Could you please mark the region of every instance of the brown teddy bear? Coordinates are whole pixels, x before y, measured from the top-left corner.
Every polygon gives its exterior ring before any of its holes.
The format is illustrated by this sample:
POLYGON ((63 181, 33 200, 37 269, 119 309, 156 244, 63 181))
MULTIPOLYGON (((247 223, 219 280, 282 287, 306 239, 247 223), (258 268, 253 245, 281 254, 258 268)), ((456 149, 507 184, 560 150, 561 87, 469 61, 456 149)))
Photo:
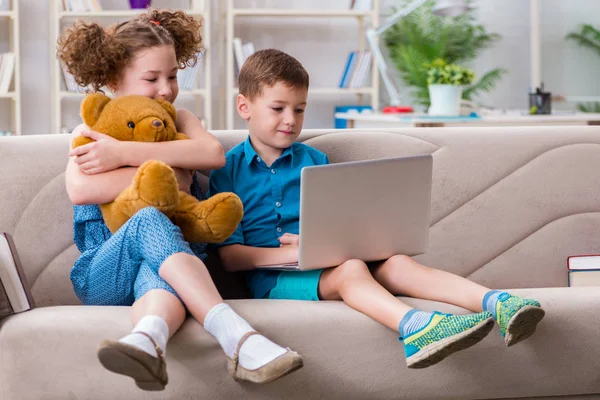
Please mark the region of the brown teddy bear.
MULTIPOLYGON (((238 196, 232 193, 221 193, 201 202, 193 196, 180 190, 173 170, 163 162, 150 159, 139 167, 131 185, 124 190, 113 202, 99 205, 105 222, 110 231, 114 233, 131 217, 139 210, 149 206, 159 209, 181 228, 184 238, 189 242, 219 243, 227 239, 235 230, 243 215, 243 206, 238 196)), ((101 93, 94 93, 86 96, 81 105, 81 114, 84 122, 90 129, 123 141, 133 141, 152 142, 190 139, 186 135, 176 132, 176 111, 172 104, 163 100, 155 100, 142 96, 125 96, 112 99, 101 93)), ((72 141, 73 148, 92 142, 90 138, 79 136, 72 141)))

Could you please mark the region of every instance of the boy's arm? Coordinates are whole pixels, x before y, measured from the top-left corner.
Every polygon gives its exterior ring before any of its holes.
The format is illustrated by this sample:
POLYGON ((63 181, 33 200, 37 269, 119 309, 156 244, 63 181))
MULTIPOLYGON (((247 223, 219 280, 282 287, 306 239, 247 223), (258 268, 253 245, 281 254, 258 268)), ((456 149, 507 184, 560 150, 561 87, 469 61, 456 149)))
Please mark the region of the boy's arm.
POLYGON ((125 166, 139 166, 148 160, 159 160, 172 167, 193 170, 207 170, 221 168, 225 162, 224 151, 222 145, 216 137, 205 130, 200 121, 190 112, 186 110, 178 110, 177 127, 178 131, 189 136, 190 140, 181 140, 153 143, 126 141, 117 141, 106 135, 86 129, 82 130, 82 134, 95 140, 95 142, 73 149, 69 155, 76 156, 86 162, 92 161, 95 165, 92 173, 99 173, 125 166))
MULTIPOLYGON (((217 245, 218 249, 218 253, 224 268, 230 272, 254 269, 257 265, 263 265, 289 263, 297 261, 298 255, 297 248, 293 249, 289 246, 277 248, 261 248, 244 245, 243 219, 233 234, 224 242, 217 245)), ((209 182, 209 188, 208 195, 212 196, 218 193, 227 192, 236 192, 231 177, 231 165, 226 165, 225 167, 211 172, 209 182)))
POLYGON ((271 248, 252 247, 240 244, 233 244, 217 248, 224 269, 230 272, 243 271, 255 269, 257 266, 270 265, 275 265, 293 263, 298 261, 298 247, 294 246, 286 246, 271 248))
MULTIPOLYGON (((103 204, 113 201, 125 188, 131 184, 133 178, 137 171, 137 167, 128 167, 116 169, 102 173, 90 175, 83 172, 79 166, 75 161, 75 157, 70 157, 66 169, 65 176, 65 180, 67 192, 72 203, 77 205, 92 204, 103 204)), ((189 180, 189 175, 185 170, 179 169, 174 169, 179 182, 183 184, 189 180)), ((86 125, 80 125, 73 131, 71 141, 80 134, 82 130, 87 129, 86 125)), ((189 191, 190 181, 186 188, 179 187, 180 189, 189 191)))

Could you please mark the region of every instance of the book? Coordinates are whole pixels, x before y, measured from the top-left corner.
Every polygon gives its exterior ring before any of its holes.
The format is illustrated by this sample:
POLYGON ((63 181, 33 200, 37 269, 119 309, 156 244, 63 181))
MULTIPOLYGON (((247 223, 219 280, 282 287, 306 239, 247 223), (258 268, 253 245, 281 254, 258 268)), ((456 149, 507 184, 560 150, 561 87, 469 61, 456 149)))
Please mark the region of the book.
POLYGON ((568 286, 572 287, 589 286, 600 286, 600 254, 590 254, 586 255, 581 255, 571 256, 567 258, 567 267, 569 271, 568 276, 568 286))
POLYGON ((569 271, 568 278, 568 287, 600 286, 600 270, 575 270, 569 271))
POLYGON ((4 53, 2 59, 2 66, 0 74, 0 93, 8 93, 10 88, 11 81, 13 76, 15 59, 14 57, 14 53, 4 53))
POLYGON ((10 315, 26 311, 36 307, 21 263, 11 235, 5 232, 0 235, 0 319, 10 315))
POLYGON ((588 255, 581 255, 571 256, 567 258, 567 268, 570 270, 593 270, 595 269, 600 270, 600 254, 592 254, 588 255))

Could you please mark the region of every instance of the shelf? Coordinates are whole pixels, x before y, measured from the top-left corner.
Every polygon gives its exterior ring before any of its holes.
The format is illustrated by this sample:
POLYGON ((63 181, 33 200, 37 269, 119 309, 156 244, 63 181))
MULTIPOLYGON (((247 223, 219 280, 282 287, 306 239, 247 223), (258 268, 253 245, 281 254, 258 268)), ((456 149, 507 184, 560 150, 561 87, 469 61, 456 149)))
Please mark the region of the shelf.
POLYGON ((372 94, 374 90, 372 87, 364 87, 362 88, 319 88, 309 89, 309 94, 372 94))
MULTIPOLYGON (((207 96, 208 93, 206 89, 196 89, 194 90, 181 90, 177 96, 207 96)), ((85 93, 73 92, 65 91, 60 91, 60 98, 76 98, 83 97, 87 94, 85 93)), ((112 95, 106 94, 110 97, 112 95)), ((1 93, 0 97, 2 97, 1 93)))
POLYGON ((238 8, 230 10, 234 16, 262 16, 267 17, 271 16, 292 17, 323 17, 327 18, 334 17, 364 17, 374 14, 370 11, 348 10, 325 10, 303 9, 271 9, 261 8, 253 9, 238 8))
POLYGON ((13 19, 14 17, 14 12, 12 11, 0 11, 0 18, 9 18, 13 19))
MULTIPOLYGON (((315 88, 309 89, 309 95, 313 94, 318 95, 332 95, 355 94, 371 94, 374 92, 374 88, 370 87, 366 87, 362 88, 315 88)), ((232 88, 232 94, 237 97, 238 93, 238 88, 232 88)))
POLYGON ((10 92, 6 93, 0 93, 0 99, 14 99, 16 97, 14 92, 10 92))
MULTIPOLYGON (((59 18, 66 18, 89 17, 133 17, 138 15, 144 12, 144 9, 137 10, 107 10, 99 12, 84 12, 66 11, 62 11, 58 13, 59 18)), ((205 12, 198 10, 184 10, 188 14, 194 16, 204 16, 205 12)))

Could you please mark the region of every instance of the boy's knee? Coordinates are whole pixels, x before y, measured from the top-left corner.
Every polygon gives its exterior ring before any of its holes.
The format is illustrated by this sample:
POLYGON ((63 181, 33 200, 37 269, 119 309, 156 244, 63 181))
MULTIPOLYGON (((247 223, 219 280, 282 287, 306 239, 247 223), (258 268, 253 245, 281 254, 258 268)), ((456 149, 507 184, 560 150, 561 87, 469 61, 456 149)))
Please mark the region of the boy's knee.
POLYGON ((404 255, 395 255, 391 257, 390 256, 389 261, 392 263, 398 265, 406 265, 412 263, 413 263, 413 261, 411 257, 404 255))
POLYGON ((345 262, 336 268, 336 270, 341 276, 343 280, 351 279, 362 278, 367 275, 371 275, 369 270, 366 264, 361 260, 356 259, 352 259, 345 262))

